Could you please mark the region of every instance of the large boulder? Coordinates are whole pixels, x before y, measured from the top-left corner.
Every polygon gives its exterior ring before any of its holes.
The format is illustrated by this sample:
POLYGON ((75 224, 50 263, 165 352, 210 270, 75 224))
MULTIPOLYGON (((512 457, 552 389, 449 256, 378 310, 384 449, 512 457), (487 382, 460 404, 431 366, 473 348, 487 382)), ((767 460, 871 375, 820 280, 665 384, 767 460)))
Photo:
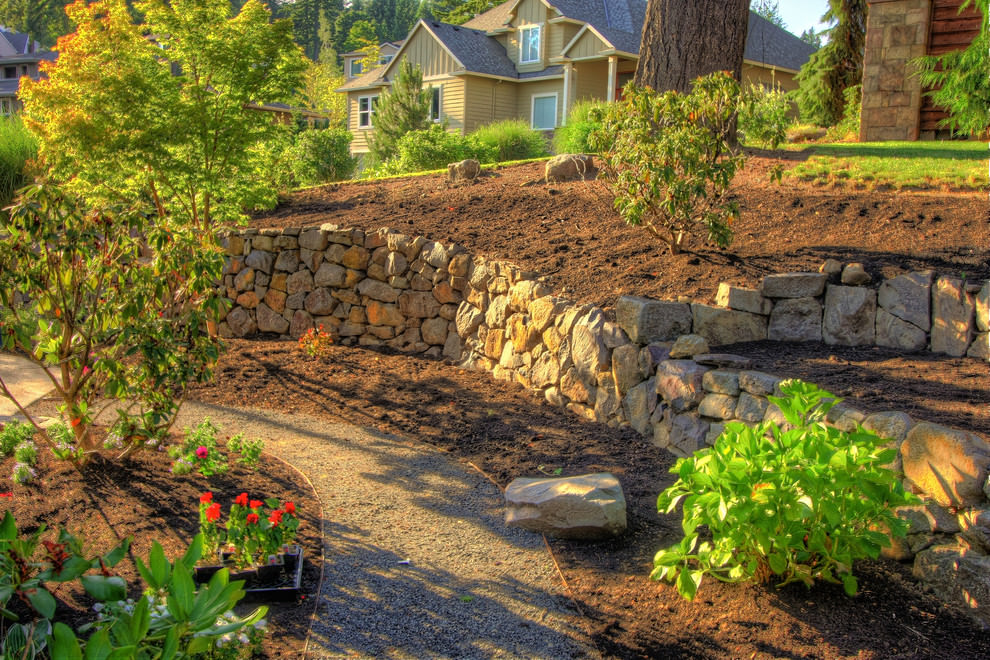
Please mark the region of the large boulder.
POLYGON ((768 331, 768 339, 775 341, 798 342, 820 342, 822 335, 822 306, 815 297, 782 299, 774 306, 770 317, 768 331))
POLYGON ((990 471, 990 444, 975 434, 922 421, 912 428, 901 447, 904 474, 919 488, 930 495, 942 506, 966 507, 979 505, 984 499, 985 495, 982 489, 990 471))
POLYGON ((448 164, 447 168, 449 181, 454 182, 474 180, 479 175, 481 170, 479 161, 474 159, 466 159, 459 162, 448 164))
POLYGON ((926 348, 928 341, 927 332, 909 322, 903 320, 881 308, 876 311, 876 344, 880 346, 894 348, 910 352, 922 351, 926 348))
POLYGON ((786 273, 769 275, 764 278, 761 284, 761 292, 763 296, 770 298, 795 298, 818 297, 823 291, 829 275, 822 273, 798 272, 796 273, 786 273))
POLYGON ((626 503, 620 483, 612 474, 598 473, 571 477, 553 478, 519 478, 512 481, 505 489, 506 511, 506 524, 559 538, 593 540, 608 538, 622 534, 626 528, 626 503))
POLYGON ((757 290, 733 286, 726 283, 720 283, 715 299, 716 305, 736 310, 765 315, 770 314, 773 304, 757 290))
POLYGON ((716 307, 703 304, 696 303, 691 305, 693 320, 693 332, 703 337, 713 346, 731 344, 741 342, 758 341, 767 339, 767 333, 768 321, 766 316, 716 307))
POLYGON ((878 290, 878 305, 890 314, 911 324, 927 332, 931 326, 931 290, 933 275, 932 271, 924 271, 905 274, 883 281, 878 290))
POLYGON ((545 179, 547 183, 563 181, 594 179, 597 173, 592 156, 581 154, 561 154, 550 159, 547 163, 545 169, 545 179))
POLYGON ((705 396, 703 381, 704 375, 709 369, 690 360, 665 360, 658 365, 656 376, 657 394, 676 411, 680 412, 696 407, 705 396))
POLYGON ((870 288, 829 285, 826 292, 822 334, 825 344, 856 346, 874 344, 876 329, 876 292, 870 288))
POLYGON ((955 278, 940 277, 935 283, 932 294, 933 308, 932 313, 931 350, 957 357, 964 356, 973 338, 973 326, 975 318, 975 299, 968 295, 963 281, 955 278))

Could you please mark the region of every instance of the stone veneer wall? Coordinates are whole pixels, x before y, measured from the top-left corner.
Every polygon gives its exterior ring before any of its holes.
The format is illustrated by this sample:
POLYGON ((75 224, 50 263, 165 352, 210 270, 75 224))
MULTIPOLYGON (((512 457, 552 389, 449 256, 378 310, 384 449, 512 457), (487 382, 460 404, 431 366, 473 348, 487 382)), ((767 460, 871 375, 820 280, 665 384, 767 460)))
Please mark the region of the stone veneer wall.
POLYGON ((920 83, 913 71, 909 61, 926 54, 932 0, 870 0, 868 12, 864 64, 860 141, 907 140, 918 140, 922 91, 920 83))
MULTIPOLYGON (((685 456, 713 442, 727 421, 783 420, 767 396, 778 391, 779 378, 754 370, 744 357, 709 352, 708 346, 763 339, 885 346, 986 358, 990 353, 990 281, 975 284, 926 272, 901 275, 871 287, 867 273, 827 263, 822 273, 796 273, 767 276, 758 290, 721 285, 714 305, 620 297, 613 323, 602 309, 554 297, 537 276, 506 262, 474 257, 461 248, 384 230, 371 232, 326 225, 319 228, 244 231, 224 239, 228 258, 223 285, 233 305, 218 329, 222 337, 242 337, 264 332, 298 337, 317 324, 336 334, 344 344, 378 345, 445 358, 520 384, 547 400, 586 418, 612 425, 627 424, 673 454, 685 456)), ((959 601, 990 621, 990 443, 975 434, 926 423, 896 411, 868 415, 845 403, 832 409, 826 421, 848 431, 862 424, 900 447, 898 462, 912 486, 926 496, 926 504, 901 511, 911 523, 911 535, 888 554, 902 560, 914 557, 916 573, 931 582, 947 599, 959 601)))

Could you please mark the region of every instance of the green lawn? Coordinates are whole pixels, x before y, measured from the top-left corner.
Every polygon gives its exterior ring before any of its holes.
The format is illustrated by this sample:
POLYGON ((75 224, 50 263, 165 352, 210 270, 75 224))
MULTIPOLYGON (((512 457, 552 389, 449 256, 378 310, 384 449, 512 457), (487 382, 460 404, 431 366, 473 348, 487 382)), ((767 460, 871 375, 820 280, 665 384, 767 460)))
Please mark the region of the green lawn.
POLYGON ((818 144, 803 146, 797 149, 810 156, 806 160, 785 171, 785 176, 827 184, 841 182, 870 187, 941 189, 985 189, 988 184, 987 160, 990 153, 986 142, 952 142, 894 142, 818 144))

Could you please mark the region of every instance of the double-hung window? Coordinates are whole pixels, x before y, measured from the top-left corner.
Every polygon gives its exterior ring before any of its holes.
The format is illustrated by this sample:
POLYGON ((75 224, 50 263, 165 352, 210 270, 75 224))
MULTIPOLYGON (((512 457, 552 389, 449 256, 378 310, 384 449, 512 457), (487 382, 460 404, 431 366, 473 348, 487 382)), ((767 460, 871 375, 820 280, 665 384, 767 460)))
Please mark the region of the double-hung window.
POLYGON ((520 63, 530 63, 540 61, 540 52, 541 26, 539 25, 525 27, 520 29, 520 63))
POLYGON ((358 59, 355 59, 350 61, 350 77, 357 77, 361 75, 362 71, 362 61, 358 59))
POLYGON ((372 96, 363 96, 358 98, 358 126, 361 128, 368 128, 372 126, 373 121, 373 117, 377 103, 378 95, 372 96))
POLYGON ((558 98, 556 93, 541 95, 536 95, 532 96, 531 127, 537 130, 550 130, 555 129, 557 117, 557 102, 558 98))

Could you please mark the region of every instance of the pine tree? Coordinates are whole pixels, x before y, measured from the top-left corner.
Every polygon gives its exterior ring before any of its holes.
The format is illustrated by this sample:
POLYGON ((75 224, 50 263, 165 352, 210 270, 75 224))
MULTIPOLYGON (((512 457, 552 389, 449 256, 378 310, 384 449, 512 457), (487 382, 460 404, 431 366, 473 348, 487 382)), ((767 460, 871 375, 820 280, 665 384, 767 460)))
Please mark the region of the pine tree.
POLYGON ((423 88, 423 75, 419 66, 413 67, 407 60, 403 59, 389 93, 380 95, 374 117, 374 130, 370 143, 371 160, 376 163, 382 163, 397 154, 398 139, 410 131, 427 129, 431 123, 429 117, 431 98, 429 90, 423 88))
POLYGON ((425 18, 436 20, 451 24, 460 25, 478 15, 502 3, 498 0, 427 0, 423 5, 423 13, 425 18))
POLYGON ((750 9, 771 23, 783 29, 786 29, 786 25, 780 13, 778 0, 752 0, 750 9))
POLYGON ((834 25, 824 32, 828 35, 828 43, 812 55, 796 77, 800 87, 794 93, 802 121, 826 127, 835 125, 842 117, 845 107, 844 91, 850 87, 861 84, 862 79, 867 10, 867 0, 829 0, 830 7, 822 21, 834 25))
POLYGON ((822 48, 822 33, 818 32, 813 28, 808 28, 802 32, 799 38, 804 42, 815 48, 816 50, 822 48))

